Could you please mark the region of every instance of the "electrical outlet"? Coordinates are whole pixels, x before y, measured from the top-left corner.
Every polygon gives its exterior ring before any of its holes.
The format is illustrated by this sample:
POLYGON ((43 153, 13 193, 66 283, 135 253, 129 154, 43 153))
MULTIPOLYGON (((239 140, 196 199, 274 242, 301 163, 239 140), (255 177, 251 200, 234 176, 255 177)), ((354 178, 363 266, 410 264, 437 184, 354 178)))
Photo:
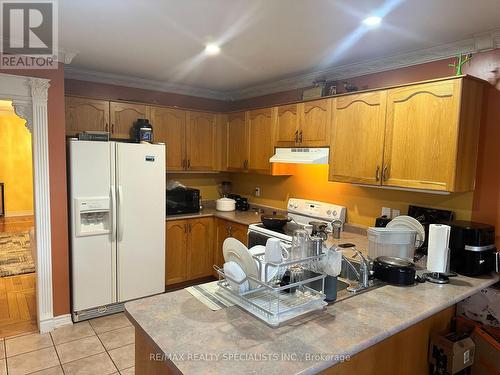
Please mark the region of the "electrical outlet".
POLYGON ((392 214, 391 218, 393 219, 398 216, 400 216, 400 210, 398 209, 392 209, 392 214))
POLYGON ((387 207, 382 207, 381 216, 386 216, 387 218, 391 218, 391 208, 387 207))
POLYGON ((255 197, 260 197, 261 193, 261 188, 259 187, 255 187, 254 192, 255 197))

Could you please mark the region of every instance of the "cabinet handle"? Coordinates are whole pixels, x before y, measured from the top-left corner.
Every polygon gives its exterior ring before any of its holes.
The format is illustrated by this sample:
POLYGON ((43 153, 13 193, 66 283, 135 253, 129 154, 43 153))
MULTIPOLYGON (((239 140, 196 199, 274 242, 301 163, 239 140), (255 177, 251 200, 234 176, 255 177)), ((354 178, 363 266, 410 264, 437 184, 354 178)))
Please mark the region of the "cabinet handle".
POLYGON ((190 169, 190 159, 187 159, 187 169, 190 169))
POLYGON ((227 232, 229 237, 233 236, 232 235, 232 227, 230 224, 227 228, 227 232))
POLYGON ((114 124, 111 124, 111 133, 114 133, 114 124))
POLYGON ((300 142, 298 140, 298 130, 296 130, 295 135, 295 143, 296 143, 300 142))
POLYGON ((302 143, 303 139, 303 132, 304 131, 300 130, 299 137, 299 143, 302 143))
POLYGON ((383 169, 383 171, 382 176, 384 181, 387 181, 388 179, 388 167, 386 164, 383 169))
POLYGON ((245 160, 244 163, 244 169, 248 169, 248 160, 245 160))
POLYGON ((108 132, 108 123, 106 123, 105 126, 105 131, 108 132))
POLYGON ((188 224, 188 230, 190 234, 191 232, 191 223, 188 224))
POLYGON ((376 170, 375 177, 377 182, 378 181, 380 180, 380 166, 377 165, 376 170))
POLYGON ((184 233, 187 233, 187 224, 184 224, 184 233))

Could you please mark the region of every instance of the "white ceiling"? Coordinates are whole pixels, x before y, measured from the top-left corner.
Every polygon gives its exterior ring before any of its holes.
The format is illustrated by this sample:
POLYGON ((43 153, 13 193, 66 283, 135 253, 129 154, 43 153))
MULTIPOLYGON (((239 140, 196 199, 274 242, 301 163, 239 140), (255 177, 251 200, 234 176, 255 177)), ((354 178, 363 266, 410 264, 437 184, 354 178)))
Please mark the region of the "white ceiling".
POLYGON ((186 85, 223 92, 239 90, 256 85, 333 66, 351 64, 428 48, 469 38, 476 34, 500 28, 500 0, 492 0, 247 0, 61 0, 60 5, 60 43, 63 50, 78 52, 70 66, 74 68, 186 85), (384 15, 383 24, 378 28, 371 29, 361 24, 362 19, 373 13, 384 15), (203 54, 204 44, 211 41, 221 43, 221 55, 208 57, 203 54))

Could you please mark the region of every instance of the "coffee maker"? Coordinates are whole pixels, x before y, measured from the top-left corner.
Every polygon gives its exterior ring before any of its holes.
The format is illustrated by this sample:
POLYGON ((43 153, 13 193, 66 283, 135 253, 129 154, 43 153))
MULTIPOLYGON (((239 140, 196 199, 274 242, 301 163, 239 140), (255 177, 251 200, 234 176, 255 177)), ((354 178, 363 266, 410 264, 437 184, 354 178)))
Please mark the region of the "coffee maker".
POLYGON ((449 248, 450 246, 450 269, 460 274, 468 276, 477 276, 484 275, 496 270, 497 254, 497 250, 495 244, 495 228, 490 225, 468 221, 457 221, 459 220, 442 223, 451 226, 449 248))

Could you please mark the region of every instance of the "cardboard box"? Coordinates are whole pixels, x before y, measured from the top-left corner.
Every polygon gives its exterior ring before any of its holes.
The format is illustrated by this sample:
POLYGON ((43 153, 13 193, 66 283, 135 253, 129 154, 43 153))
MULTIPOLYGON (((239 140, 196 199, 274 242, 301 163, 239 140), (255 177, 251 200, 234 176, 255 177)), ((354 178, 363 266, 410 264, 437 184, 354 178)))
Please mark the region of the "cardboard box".
POLYGON ((446 371, 446 373, 452 375, 470 366, 474 363, 475 345, 472 339, 463 335, 458 335, 454 333, 451 333, 444 336, 433 334, 431 337, 431 341, 429 347, 429 363, 433 364, 435 369, 441 369, 446 371))

